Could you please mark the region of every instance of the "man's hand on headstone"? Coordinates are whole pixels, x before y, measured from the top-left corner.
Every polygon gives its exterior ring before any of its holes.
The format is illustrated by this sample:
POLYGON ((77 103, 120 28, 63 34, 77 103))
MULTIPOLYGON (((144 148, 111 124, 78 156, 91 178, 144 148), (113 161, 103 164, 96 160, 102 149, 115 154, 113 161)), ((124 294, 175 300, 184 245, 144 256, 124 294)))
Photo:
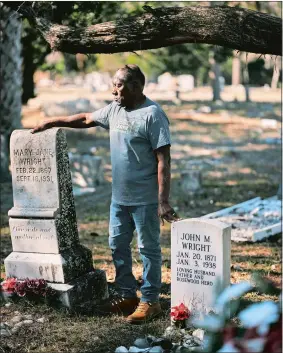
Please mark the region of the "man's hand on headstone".
POLYGON ((42 122, 30 131, 32 132, 30 133, 35 133, 43 131, 49 128, 48 123, 48 121, 44 121, 42 122))
POLYGON ((161 221, 162 225, 164 225, 164 220, 170 223, 180 220, 180 219, 177 214, 168 202, 160 202, 159 204, 158 211, 158 215, 161 221))

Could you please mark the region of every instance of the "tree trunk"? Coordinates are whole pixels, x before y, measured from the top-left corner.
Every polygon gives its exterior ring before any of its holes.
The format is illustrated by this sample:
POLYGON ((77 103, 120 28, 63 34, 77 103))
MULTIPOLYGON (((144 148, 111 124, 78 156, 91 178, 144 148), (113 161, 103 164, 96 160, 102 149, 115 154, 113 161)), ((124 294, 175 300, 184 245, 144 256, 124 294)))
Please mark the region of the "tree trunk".
POLYGON ((63 53, 65 65, 65 69, 66 73, 71 73, 73 71, 78 71, 76 56, 71 54, 65 53, 63 53))
POLYGON ((23 61, 23 83, 22 100, 22 104, 26 104, 30 98, 34 98, 35 97, 34 90, 34 81, 33 77, 36 69, 36 67, 33 63, 33 47, 31 42, 27 43, 26 42, 24 46, 22 47, 26 49, 22 51, 23 61))
POLYGON ((50 45, 50 49, 70 53, 112 53, 159 48, 184 43, 203 43, 217 45, 248 52, 277 55, 282 55, 282 22, 280 18, 271 15, 237 7, 220 6, 212 7, 201 6, 193 7, 173 7, 152 9, 148 6, 144 7, 146 14, 124 18, 115 22, 107 22, 90 26, 85 28, 75 28, 52 23, 47 19, 36 14, 36 6, 40 12, 40 3, 26 2, 20 4, 13 2, 5 2, 11 7, 28 17, 33 21, 50 45))
POLYGON ((2 3, 0 3, 0 13, 2 38, 0 45, 1 67, 1 98, 0 102, 1 122, 1 181, 10 180, 9 165, 9 141, 11 132, 16 128, 21 127, 21 91, 22 87, 21 72, 21 23, 19 20, 17 15, 2 3))
POLYGON ((211 71, 210 75, 212 84, 213 96, 213 101, 221 100, 220 91, 221 93, 220 84, 220 66, 215 59, 215 49, 212 49, 210 53, 210 59, 209 61, 211 65, 211 71))
MULTIPOLYGON (((220 91, 221 93, 220 82, 220 65, 217 61, 216 48, 214 47, 211 52, 212 60, 211 59, 212 69, 212 74, 213 78, 212 82, 213 96, 213 102, 221 100, 220 91)), ((219 6, 223 5, 223 2, 219 1, 221 2, 216 1, 218 2, 210 2, 210 6, 213 7, 219 6)))
MULTIPOLYGON (((22 103, 25 104, 27 103, 29 99, 34 98, 35 96, 34 90, 35 86, 33 77, 36 69, 37 68, 32 65, 26 65, 25 63, 23 71, 23 86, 22 99, 22 103)), ((24 60, 25 62, 25 57, 24 60)))
POLYGON ((249 76, 247 60, 246 54, 242 54, 242 78, 245 91, 245 100, 246 102, 250 102, 250 95, 249 80, 249 76))
POLYGON ((280 76, 280 70, 282 66, 282 59, 280 58, 276 60, 275 60, 271 84, 271 89, 275 89, 277 88, 280 76))
POLYGON ((240 84, 241 82, 241 61, 239 56, 235 55, 235 53, 233 54, 232 65, 232 85, 235 86, 240 84))

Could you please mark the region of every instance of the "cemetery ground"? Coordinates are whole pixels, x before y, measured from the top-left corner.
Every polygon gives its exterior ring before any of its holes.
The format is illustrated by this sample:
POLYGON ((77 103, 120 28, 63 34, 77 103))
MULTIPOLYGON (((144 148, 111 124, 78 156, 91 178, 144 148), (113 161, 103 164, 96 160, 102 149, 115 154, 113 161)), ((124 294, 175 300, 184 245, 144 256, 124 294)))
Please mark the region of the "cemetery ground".
MULTIPOLYGON (((264 198, 276 195, 281 177, 281 147, 280 142, 281 116, 280 103, 226 103, 219 105, 207 102, 184 102, 179 106, 166 103, 162 106, 170 118, 172 139, 172 180, 171 203, 182 218, 198 217, 258 196, 264 198), (181 174, 189 161, 201 162, 202 189, 197 195, 189 196, 185 195, 181 187, 181 174), (264 119, 273 119, 273 124, 269 123, 264 119)), ((22 326, 13 336, 1 338, 0 352, 79 352, 112 353, 120 344, 129 347, 137 337, 148 335, 161 336, 170 324, 170 225, 166 224, 162 229, 161 240, 163 257, 162 270, 161 304, 164 310, 162 316, 153 322, 140 326, 131 326, 125 323, 121 317, 103 317, 75 314, 22 300, 7 307, 2 302, 1 313, 1 322, 9 321, 19 315, 31 315, 34 323, 22 326), (36 322, 40 318, 44 318, 43 322, 36 322)), ((96 187, 95 193, 75 197, 78 227, 81 243, 92 250, 94 267, 105 270, 110 287, 115 275, 108 243, 108 222, 111 191, 111 171, 108 133, 100 129, 91 129, 87 131, 67 130, 68 150, 78 153, 83 153, 93 146, 97 148, 96 155, 104 157, 104 182, 96 187)), ((231 259, 231 284, 250 279, 251 274, 256 272, 274 282, 279 290, 281 286, 281 234, 258 243, 240 243, 232 242, 231 259)), ((7 212, 12 206, 12 189, 9 183, 1 185, 1 272, 4 272, 3 260, 12 250, 7 212)), ((41 119, 39 110, 25 107, 22 124, 28 129, 41 119)), ((268 295, 256 292, 244 296, 247 303, 278 299, 278 293, 268 295)), ((134 240, 133 247, 133 268, 137 281, 141 284, 142 266, 134 240)))

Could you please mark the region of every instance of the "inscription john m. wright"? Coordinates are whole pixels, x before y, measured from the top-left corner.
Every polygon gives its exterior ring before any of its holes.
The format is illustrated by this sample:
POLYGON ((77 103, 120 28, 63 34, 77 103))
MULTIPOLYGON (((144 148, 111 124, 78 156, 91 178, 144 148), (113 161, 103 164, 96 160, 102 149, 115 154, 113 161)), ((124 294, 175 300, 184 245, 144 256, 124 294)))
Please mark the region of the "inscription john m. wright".
POLYGON ((216 274, 214 270, 216 269, 216 255, 211 254, 211 241, 210 236, 206 235, 186 233, 182 233, 179 239, 181 242, 181 250, 178 250, 176 254, 177 276, 177 282, 186 282, 194 284, 198 284, 206 286, 213 286, 216 274))

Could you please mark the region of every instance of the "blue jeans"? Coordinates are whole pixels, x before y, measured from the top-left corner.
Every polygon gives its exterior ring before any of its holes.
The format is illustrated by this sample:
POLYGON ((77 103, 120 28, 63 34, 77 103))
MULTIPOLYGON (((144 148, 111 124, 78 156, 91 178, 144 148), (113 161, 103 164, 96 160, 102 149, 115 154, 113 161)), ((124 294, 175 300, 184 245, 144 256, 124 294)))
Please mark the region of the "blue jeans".
POLYGON ((112 252, 112 256, 116 271, 116 282, 118 293, 124 297, 136 297, 137 282, 132 272, 132 262, 131 245, 134 230, 136 229, 138 240, 138 248, 143 264, 143 283, 141 287, 142 296, 141 301, 152 302, 158 301, 161 284, 161 258, 160 235, 160 226, 158 214, 158 204, 154 204, 137 206, 126 206, 120 205, 112 201, 110 209, 109 240, 109 245, 112 252))

